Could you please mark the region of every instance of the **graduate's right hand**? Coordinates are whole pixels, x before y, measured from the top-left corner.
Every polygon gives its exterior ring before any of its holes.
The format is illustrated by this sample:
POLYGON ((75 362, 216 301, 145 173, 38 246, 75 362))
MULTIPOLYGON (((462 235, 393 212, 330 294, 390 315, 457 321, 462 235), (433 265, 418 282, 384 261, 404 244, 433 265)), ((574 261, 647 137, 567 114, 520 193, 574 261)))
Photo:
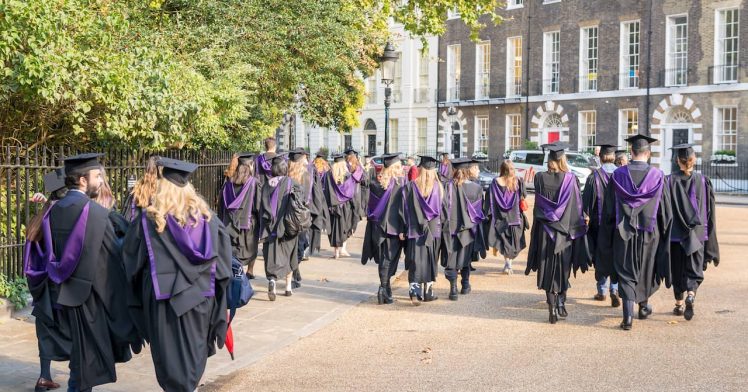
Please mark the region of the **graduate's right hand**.
POLYGON ((47 198, 41 193, 36 192, 29 200, 31 202, 41 204, 45 203, 47 200, 47 198))
POLYGON ((406 240, 405 239, 405 237, 404 233, 400 233, 399 235, 399 239, 402 241, 406 240))

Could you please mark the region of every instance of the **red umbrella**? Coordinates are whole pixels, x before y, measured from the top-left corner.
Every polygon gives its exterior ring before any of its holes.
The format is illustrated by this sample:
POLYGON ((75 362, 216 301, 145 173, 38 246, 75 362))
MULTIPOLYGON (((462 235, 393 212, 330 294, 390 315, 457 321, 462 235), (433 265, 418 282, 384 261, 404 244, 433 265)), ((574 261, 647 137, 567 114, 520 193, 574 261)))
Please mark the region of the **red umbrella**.
POLYGON ((234 360, 234 342, 232 330, 231 325, 232 317, 230 317, 229 320, 225 342, 225 346, 230 355, 232 360, 234 360))

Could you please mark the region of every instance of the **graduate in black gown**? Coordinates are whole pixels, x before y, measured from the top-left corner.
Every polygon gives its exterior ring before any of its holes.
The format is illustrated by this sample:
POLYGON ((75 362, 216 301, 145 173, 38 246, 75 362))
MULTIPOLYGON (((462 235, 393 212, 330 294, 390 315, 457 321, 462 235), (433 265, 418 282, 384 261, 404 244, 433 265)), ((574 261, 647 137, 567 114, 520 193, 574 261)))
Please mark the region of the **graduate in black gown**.
MULTIPOLYGON (((612 258, 612 248, 597 247, 597 238, 604 208, 605 193, 611 176, 617 168, 614 163, 616 146, 608 144, 600 144, 599 158, 601 163, 601 168, 593 169, 591 175, 587 179, 583 194, 584 215, 589 218, 589 227, 587 237, 595 268, 595 277, 597 284, 597 292, 593 298, 598 301, 606 300, 605 287, 613 271, 605 269, 612 264, 599 261, 612 258)), ((620 301, 618 293, 618 284, 611 279, 609 290, 612 308, 620 306, 620 301)))
MULTIPOLYGON (((305 149, 299 148, 288 153, 288 175, 301 190, 304 203, 310 211, 312 221, 321 214, 319 208, 326 209, 326 203, 320 203, 324 198, 319 187, 315 187, 314 175, 310 168, 305 149), (314 194, 319 191, 319 195, 314 194)), ((311 227, 299 233, 298 237, 297 258, 298 264, 296 268, 293 272, 292 289, 300 288, 302 279, 299 267, 310 245, 311 227)))
POLYGON ((330 221, 328 235, 330 245, 333 247, 334 254, 333 258, 337 259, 341 256, 351 256, 347 252, 344 247, 348 238, 352 235, 353 231, 352 224, 354 219, 353 216, 357 203, 354 199, 358 188, 358 182, 349 171, 347 162, 344 155, 334 156, 332 167, 325 175, 323 180, 325 196, 329 212, 329 217, 330 221))
POLYGON ((370 184, 369 203, 367 209, 367 221, 361 261, 365 265, 371 258, 377 263, 380 282, 377 296, 379 304, 392 304, 393 300, 390 281, 396 270, 403 248, 406 232, 406 226, 403 211, 403 188, 405 181, 398 175, 402 170, 402 165, 398 154, 383 155, 383 168, 380 173, 378 181, 370 184))
POLYGON ((267 181, 269 179, 273 177, 272 172, 272 159, 277 155, 276 152, 277 144, 276 139, 272 137, 269 137, 264 140, 265 152, 257 155, 255 166, 255 176, 258 182, 258 188, 261 188, 267 181))
MULTIPOLYGON (((346 161, 348 164, 348 169, 353 179, 357 184, 354 197, 352 200, 354 206, 352 220, 351 224, 352 234, 355 232, 361 219, 366 216, 366 210, 367 206, 363 204, 364 199, 363 192, 369 188, 364 186, 363 182, 365 181, 365 172, 363 166, 359 160, 357 151, 349 148, 344 152, 346 156, 346 161)), ((342 252, 347 254, 347 247, 344 243, 342 252)))
POLYGON ((292 191, 298 199, 304 198, 301 186, 288 177, 288 165, 285 154, 281 154, 272 159, 271 172, 273 177, 269 179, 262 189, 262 195, 259 207, 260 231, 260 240, 263 244, 263 255, 265 263, 265 273, 268 280, 268 296, 271 301, 276 301, 276 281, 285 277, 285 296, 291 296, 293 287, 293 271, 298 268, 298 235, 288 236, 285 230, 284 218, 289 206, 292 191))
MULTIPOLYGON (((65 184, 68 190, 66 195, 45 211, 41 223, 41 240, 27 247, 26 274, 32 282, 32 289, 38 297, 39 285, 47 279, 52 282, 41 290, 49 290, 35 307, 35 311, 55 320, 58 332, 69 328, 70 349, 69 354, 70 377, 68 384, 68 391, 86 391, 95 386, 116 381, 115 363, 126 362, 131 358, 131 348, 139 353, 140 340, 127 312, 126 296, 115 295, 126 291, 126 282, 117 237, 109 217, 110 211, 91 200, 97 196, 103 180, 98 159, 101 154, 90 153, 65 159, 65 184)), ((64 339, 55 343, 57 353, 63 360, 66 356, 67 344, 64 339)))
POLYGON ((697 291, 704 279, 704 272, 709 263, 719 264, 720 258, 716 230, 715 198, 711 181, 704 175, 695 171, 696 155, 691 144, 683 144, 672 147, 678 170, 669 175, 666 182, 670 187, 673 217, 670 248, 672 281, 676 303, 673 311, 675 315, 683 315, 687 321, 694 317, 694 304, 697 291))
POLYGON ((486 249, 482 249, 483 243, 481 227, 485 218, 483 210, 483 190, 481 185, 473 180, 479 175, 478 161, 467 158, 458 158, 452 161, 453 169, 453 177, 445 186, 445 196, 447 200, 446 224, 443 229, 440 261, 445 269, 445 275, 450 284, 449 300, 458 300, 457 281, 457 274, 461 274, 461 287, 460 294, 469 294, 471 290, 470 281, 470 264, 475 254, 485 254, 486 249))
POLYGON ((418 305, 421 300, 428 302, 438 299, 432 289, 438 273, 438 252, 441 244, 442 228, 446 221, 445 217, 447 205, 443 187, 438 178, 437 166, 438 160, 428 156, 420 156, 418 177, 412 182, 407 183, 404 192, 404 214, 407 231, 405 250, 405 266, 408 271, 409 295, 413 304, 418 305))
POLYGON ((438 169, 439 178, 442 184, 446 184, 453 179, 453 168, 452 164, 450 160, 450 154, 445 152, 440 154, 441 156, 441 160, 439 164, 438 169))
POLYGON ((321 246, 321 242, 322 234, 330 231, 330 212, 325 198, 324 185, 324 181, 325 175, 330 169, 326 154, 318 152, 314 160, 310 166, 310 168, 314 182, 314 189, 312 202, 316 205, 317 215, 312 215, 312 225, 310 229, 310 243, 309 254, 312 255, 319 253, 321 246))
POLYGON ((533 271, 537 271, 537 287, 545 291, 549 312, 549 322, 555 324, 559 318, 567 318, 568 312, 565 306, 570 274, 580 268, 584 272, 592 261, 586 239, 587 227, 583 214, 580 187, 577 177, 569 170, 564 151, 568 146, 562 142, 542 146, 549 151, 548 158, 547 171, 537 173, 534 178, 535 201, 526 275, 533 271))
POLYGON ((650 146, 656 139, 642 135, 636 135, 626 139, 631 144, 632 160, 629 165, 618 168, 612 176, 605 196, 604 209, 597 247, 613 249, 613 258, 598 260, 603 263, 613 263, 605 269, 613 272, 619 284, 619 293, 623 300, 623 318, 621 328, 628 331, 632 328, 634 302, 639 304, 638 319, 646 319, 653 311, 647 299, 656 292, 663 280, 669 288, 671 284, 670 259, 670 242, 672 223, 672 214, 669 188, 663 184, 665 177, 661 170, 650 166, 647 162, 651 155, 650 146))
POLYGON ((131 315, 141 333, 149 344, 158 383, 164 391, 191 392, 196 389, 205 369, 207 358, 216 353, 216 347, 223 347, 227 329, 227 306, 226 291, 231 273, 231 239, 222 223, 195 190, 188 178, 198 165, 178 160, 162 158, 157 162, 162 168, 161 175, 149 206, 140 212, 127 235, 123 249, 124 266, 129 282, 129 303, 131 315))
POLYGON ((524 231, 528 228, 527 219, 520 209, 520 202, 527 197, 523 180, 517 177, 513 164, 510 160, 504 160, 500 167, 500 173, 491 184, 485 195, 484 204, 484 209, 486 217, 484 231, 486 238, 486 245, 495 249, 504 257, 505 262, 503 270, 503 274, 512 274, 512 262, 526 246, 524 231))
POLYGON ((260 195, 257 178, 255 176, 255 153, 240 153, 235 154, 225 174, 226 180, 222 190, 218 213, 231 239, 232 253, 243 265, 247 266, 247 273, 250 279, 254 279, 254 266, 258 253, 258 245, 259 227, 257 223, 257 213, 258 199, 260 195))
POLYGON ((51 370, 51 361, 65 361, 69 360, 72 344, 70 336, 70 325, 55 305, 59 287, 46 276, 37 274, 30 263, 32 256, 32 247, 36 250, 35 255, 40 254, 42 238, 42 219, 51 206, 57 201, 63 198, 66 193, 64 169, 60 168, 45 174, 44 181, 45 193, 50 194, 49 199, 40 194, 33 196, 32 201, 45 203, 40 213, 31 219, 26 228, 27 239, 24 254, 24 270, 26 274, 28 287, 33 299, 33 306, 32 315, 34 315, 40 362, 40 374, 35 386, 35 391, 43 391, 56 389, 61 386, 53 381, 51 370))

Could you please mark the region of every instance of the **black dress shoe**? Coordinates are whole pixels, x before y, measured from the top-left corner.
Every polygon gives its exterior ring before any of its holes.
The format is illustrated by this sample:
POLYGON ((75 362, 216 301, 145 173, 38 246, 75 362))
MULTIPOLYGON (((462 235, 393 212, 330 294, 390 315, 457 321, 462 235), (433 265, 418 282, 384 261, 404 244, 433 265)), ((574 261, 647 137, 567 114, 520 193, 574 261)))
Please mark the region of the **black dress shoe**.
POLYGON ((250 280, 255 279, 255 275, 251 273, 247 273, 247 275, 250 280))
POLYGON ((638 318, 641 320, 647 319, 649 315, 653 314, 652 313, 652 309, 651 306, 647 305, 641 306, 640 304, 638 314, 638 318))
POLYGON ((627 331, 632 329, 633 321, 633 317, 629 316, 628 317, 624 317, 624 318, 620 325, 620 328, 627 331))
POLYGON ((557 307, 553 304, 549 304, 549 322, 552 324, 556 324, 558 320, 558 318, 557 307))
POLYGON ((471 287, 469 282, 462 282, 462 288, 460 292, 460 294, 464 294, 462 295, 469 294, 471 291, 471 287))
POLYGON ((694 305, 695 297, 692 295, 688 295, 685 300, 685 306, 684 317, 686 320, 690 320, 693 318, 694 314, 694 305))
POLYGON ((563 303, 559 303, 557 310, 557 311, 559 318, 563 318, 564 319, 568 316, 568 312, 565 307, 565 304, 563 303))
POLYGON ((286 290, 285 292, 285 296, 287 297, 291 297, 293 294, 293 292, 289 290, 286 290))
POLYGON ((427 285, 427 289, 425 290, 424 297, 424 302, 429 302, 437 300, 438 298, 434 293, 433 289, 433 285, 427 285))
POLYGON ((611 307, 612 307, 616 308, 621 306, 621 303, 620 298, 617 292, 613 291, 615 292, 611 292, 610 296, 611 300, 611 307))
POLYGON ((684 305, 680 304, 676 304, 673 309, 673 314, 677 316, 683 316, 684 314, 684 305))
POLYGON ((458 299, 458 295, 457 284, 456 280, 452 280, 451 282, 450 280, 450 286, 449 299, 453 301, 457 301, 458 299))
POLYGON ((386 304, 390 304, 394 302, 393 297, 391 286, 389 280, 386 284, 385 289, 386 296, 385 298, 385 302, 386 304))
POLYGON ((292 283, 292 287, 293 289, 297 289, 301 287, 301 285, 299 281, 295 280, 293 280, 292 283))
POLYGON ((607 297, 603 294, 595 294, 594 299, 594 300, 599 301, 604 301, 606 298, 607 297))

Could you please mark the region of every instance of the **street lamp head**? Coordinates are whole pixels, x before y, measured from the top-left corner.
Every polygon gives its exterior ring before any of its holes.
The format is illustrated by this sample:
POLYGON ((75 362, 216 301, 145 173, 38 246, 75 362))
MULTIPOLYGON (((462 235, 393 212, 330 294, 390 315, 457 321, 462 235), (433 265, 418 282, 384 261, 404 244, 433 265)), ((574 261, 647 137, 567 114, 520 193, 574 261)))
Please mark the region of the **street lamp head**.
POLYGON ((399 54, 395 52, 394 47, 391 42, 387 42, 385 46, 384 51, 382 55, 379 60, 380 64, 381 78, 382 82, 386 85, 388 85, 394 82, 395 72, 395 67, 396 63, 399 58, 399 54))

